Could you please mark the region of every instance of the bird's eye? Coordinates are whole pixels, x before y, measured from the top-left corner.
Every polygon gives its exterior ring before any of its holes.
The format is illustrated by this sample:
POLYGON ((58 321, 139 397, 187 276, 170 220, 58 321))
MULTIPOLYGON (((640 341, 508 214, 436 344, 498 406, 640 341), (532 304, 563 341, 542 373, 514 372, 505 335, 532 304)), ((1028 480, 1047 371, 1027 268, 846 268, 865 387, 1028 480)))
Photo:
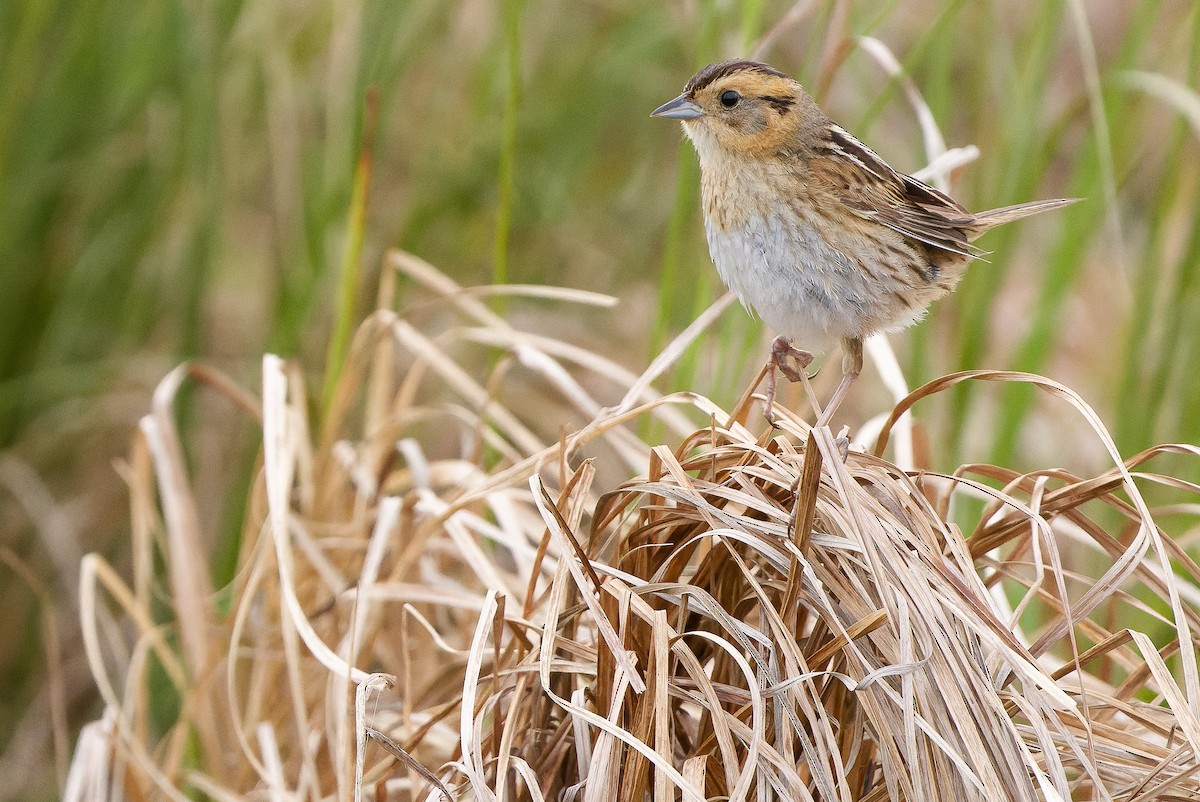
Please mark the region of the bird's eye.
POLYGON ((732 90, 727 90, 720 95, 720 101, 725 108, 732 108, 737 105, 741 98, 740 94, 736 91, 732 90))

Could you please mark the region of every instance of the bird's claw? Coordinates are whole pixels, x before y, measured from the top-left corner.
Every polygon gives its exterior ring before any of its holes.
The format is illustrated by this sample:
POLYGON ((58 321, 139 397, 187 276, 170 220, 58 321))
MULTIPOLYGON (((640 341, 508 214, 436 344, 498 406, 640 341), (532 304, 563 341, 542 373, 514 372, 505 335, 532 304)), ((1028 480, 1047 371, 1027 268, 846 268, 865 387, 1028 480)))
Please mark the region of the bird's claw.
POLYGON ((777 336, 772 343, 767 375, 767 390, 763 413, 765 420, 774 428, 780 428, 774 407, 777 387, 776 371, 783 374, 790 382, 799 382, 807 378, 804 369, 811 364, 814 358, 812 354, 794 346, 790 340, 783 336, 777 336))
POLYGON ((771 362, 789 381, 798 382, 806 376, 803 372, 814 360, 813 354, 798 348, 792 344, 791 340, 783 336, 778 336, 773 340, 771 348, 771 362))

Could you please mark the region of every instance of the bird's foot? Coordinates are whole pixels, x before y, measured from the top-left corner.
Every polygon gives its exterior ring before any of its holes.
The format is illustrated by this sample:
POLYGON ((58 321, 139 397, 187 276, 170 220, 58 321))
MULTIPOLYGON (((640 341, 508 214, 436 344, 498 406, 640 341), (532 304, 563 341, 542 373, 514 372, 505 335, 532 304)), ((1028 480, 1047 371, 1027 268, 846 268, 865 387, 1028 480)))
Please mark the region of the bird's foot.
POLYGON ((814 360, 813 354, 798 348, 794 346, 791 340, 783 336, 778 336, 773 341, 771 347, 771 363, 792 382, 798 382, 802 380, 802 373, 814 360))
POLYGON ((813 355, 794 346, 789 338, 777 336, 771 344, 771 353, 767 375, 767 389, 763 413, 766 420, 771 426, 776 427, 776 417, 774 407, 777 389, 777 371, 785 376, 789 381, 796 382, 802 381, 805 377, 804 369, 813 362, 813 355))

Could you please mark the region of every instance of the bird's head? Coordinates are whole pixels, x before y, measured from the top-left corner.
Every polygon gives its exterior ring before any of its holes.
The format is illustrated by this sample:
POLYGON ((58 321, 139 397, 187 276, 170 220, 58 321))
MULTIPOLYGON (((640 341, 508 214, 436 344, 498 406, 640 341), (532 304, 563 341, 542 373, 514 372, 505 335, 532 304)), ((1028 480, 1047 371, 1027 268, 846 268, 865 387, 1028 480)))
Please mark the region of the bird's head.
POLYGON ((786 150, 825 117, 799 83, 769 66, 755 61, 737 60, 708 65, 688 81, 682 94, 654 110, 652 116, 680 120, 687 134, 703 157, 709 149, 748 156, 763 155, 786 150))

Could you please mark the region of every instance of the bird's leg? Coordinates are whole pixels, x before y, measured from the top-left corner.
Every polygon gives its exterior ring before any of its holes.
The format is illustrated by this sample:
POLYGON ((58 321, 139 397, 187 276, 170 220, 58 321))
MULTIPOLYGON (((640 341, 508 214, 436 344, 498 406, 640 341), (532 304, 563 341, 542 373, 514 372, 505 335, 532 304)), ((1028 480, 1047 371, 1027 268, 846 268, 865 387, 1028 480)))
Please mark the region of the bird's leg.
POLYGON ((844 338, 843 343, 842 378, 824 410, 815 422, 814 427, 827 425, 835 412, 845 398, 850 386, 860 373, 863 365, 863 344, 861 338, 844 338))
POLYGON ((802 381, 803 371, 813 360, 813 355, 794 346, 789 338, 781 335, 776 337, 772 342, 767 379, 767 390, 764 408, 764 416, 769 423, 774 423, 774 404, 777 388, 777 370, 792 382, 802 381))

